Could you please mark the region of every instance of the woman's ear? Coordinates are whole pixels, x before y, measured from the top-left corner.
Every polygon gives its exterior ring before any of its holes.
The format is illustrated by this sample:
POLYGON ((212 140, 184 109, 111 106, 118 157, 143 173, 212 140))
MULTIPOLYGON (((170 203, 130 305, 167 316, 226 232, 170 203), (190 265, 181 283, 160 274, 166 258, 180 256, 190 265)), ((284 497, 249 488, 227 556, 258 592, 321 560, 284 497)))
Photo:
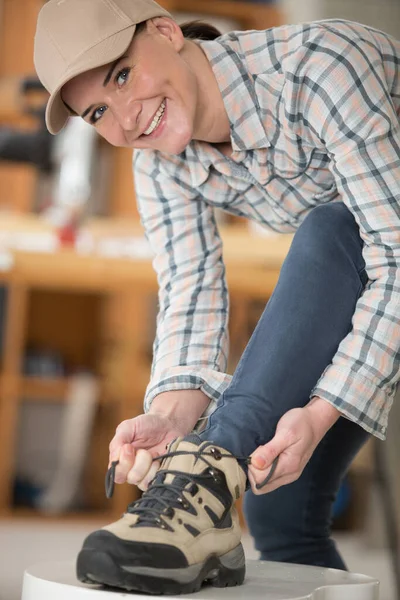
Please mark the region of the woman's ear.
POLYGON ((166 17, 154 17, 156 18, 149 19, 146 23, 147 29, 149 33, 157 34, 162 36, 168 39, 172 44, 175 50, 178 52, 181 50, 184 44, 184 38, 180 27, 177 22, 170 18, 166 17))

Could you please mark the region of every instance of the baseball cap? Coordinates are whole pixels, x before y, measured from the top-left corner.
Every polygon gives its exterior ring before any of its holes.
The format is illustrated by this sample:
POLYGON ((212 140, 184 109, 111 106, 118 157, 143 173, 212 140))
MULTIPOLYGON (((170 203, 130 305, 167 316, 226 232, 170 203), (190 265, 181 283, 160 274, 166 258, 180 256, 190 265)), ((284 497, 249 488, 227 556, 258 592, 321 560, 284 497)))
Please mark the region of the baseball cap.
POLYGON ((153 0, 49 0, 42 8, 38 17, 34 46, 34 63, 39 79, 50 94, 46 109, 46 125, 51 134, 56 134, 64 127, 71 114, 61 99, 61 87, 79 74, 115 61, 126 51, 132 40, 137 24, 154 17, 163 16, 172 17, 169 13, 153 0))

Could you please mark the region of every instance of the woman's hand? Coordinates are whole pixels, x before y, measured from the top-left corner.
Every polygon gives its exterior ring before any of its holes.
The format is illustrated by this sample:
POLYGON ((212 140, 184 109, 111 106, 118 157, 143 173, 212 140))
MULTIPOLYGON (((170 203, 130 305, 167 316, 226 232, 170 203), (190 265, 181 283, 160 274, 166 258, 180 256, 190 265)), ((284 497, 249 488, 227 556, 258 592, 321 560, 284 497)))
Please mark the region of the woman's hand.
POLYGON ((159 462, 152 459, 165 453, 167 445, 174 439, 187 433, 178 429, 173 420, 169 416, 147 413, 122 422, 117 428, 109 447, 110 455, 110 466, 113 461, 119 460, 115 475, 115 483, 128 483, 137 485, 140 489, 145 490, 154 477, 159 466, 159 462))
POLYGON ((197 389, 192 390, 180 390, 164 392, 155 397, 148 413, 122 422, 116 429, 116 433, 109 446, 110 453, 109 468, 113 461, 119 461, 115 473, 115 483, 127 483, 137 485, 140 489, 145 490, 154 477, 159 466, 159 462, 152 459, 165 453, 168 444, 177 437, 184 436, 190 432, 211 401, 204 393, 197 389))
POLYGON ((339 417, 340 413, 337 409, 321 398, 314 397, 306 407, 292 409, 282 416, 278 423, 274 438, 266 444, 256 449, 252 455, 252 460, 248 470, 248 475, 252 490, 257 496, 274 490, 283 485, 288 484, 298 479, 317 446, 326 433, 339 417), (256 485, 261 483, 268 476, 272 463, 277 456, 279 456, 277 465, 274 475, 265 486, 258 490, 256 485))

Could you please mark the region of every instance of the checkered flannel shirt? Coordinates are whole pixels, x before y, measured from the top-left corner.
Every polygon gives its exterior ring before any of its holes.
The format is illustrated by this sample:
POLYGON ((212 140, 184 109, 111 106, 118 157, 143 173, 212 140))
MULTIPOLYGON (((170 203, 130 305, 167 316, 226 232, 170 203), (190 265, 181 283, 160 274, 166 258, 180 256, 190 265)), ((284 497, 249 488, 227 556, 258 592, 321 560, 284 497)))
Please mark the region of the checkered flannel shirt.
POLYGON ((369 282, 355 309, 352 331, 344 339, 310 395, 320 396, 377 437, 385 438, 388 415, 399 376, 400 316, 400 42, 379 31, 351 22, 333 20, 254 31, 228 33, 212 41, 199 41, 216 77, 230 122, 233 153, 229 159, 208 143, 192 141, 180 155, 168 155, 144 149, 134 152, 134 175, 139 213, 154 254, 154 265, 159 281, 159 309, 151 378, 145 397, 145 411, 155 396, 168 390, 201 389, 211 400, 208 415, 232 378, 226 373, 228 350, 228 299, 221 242, 215 218, 215 207, 251 219, 278 232, 294 232, 314 206, 334 201, 344 202, 355 216, 364 244, 364 255, 369 282))

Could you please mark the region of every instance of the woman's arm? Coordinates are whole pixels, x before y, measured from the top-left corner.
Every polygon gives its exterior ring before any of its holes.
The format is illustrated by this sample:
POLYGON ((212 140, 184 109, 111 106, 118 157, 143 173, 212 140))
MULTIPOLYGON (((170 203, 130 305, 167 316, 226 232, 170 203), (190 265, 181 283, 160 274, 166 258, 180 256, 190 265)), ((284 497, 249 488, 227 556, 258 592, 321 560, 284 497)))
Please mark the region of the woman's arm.
POLYGON ((191 390, 175 390, 162 393, 155 397, 148 411, 151 414, 158 414, 169 417, 177 430, 187 433, 191 432, 200 418, 206 411, 210 403, 210 398, 200 390, 195 389, 191 390))
MULTIPOLYGON (((364 244, 363 253, 369 282, 356 306, 351 331, 340 345, 331 365, 326 370, 312 393, 331 403, 341 412, 378 437, 385 438, 388 414, 400 374, 399 352, 400 344, 400 126, 395 101, 399 110, 399 94, 387 80, 389 64, 384 65, 381 51, 364 40, 346 40, 347 53, 340 47, 335 59, 331 47, 320 52, 314 58, 326 72, 314 81, 313 96, 307 116, 311 126, 324 143, 331 158, 331 166, 341 198, 355 216, 364 244)), ((396 51, 400 54, 400 43, 396 51)))
POLYGON ((138 151, 135 156, 134 174, 138 207, 142 223, 154 254, 153 266, 156 272, 159 285, 157 325, 156 336, 153 346, 153 360, 151 378, 145 397, 145 409, 147 413, 156 397, 158 410, 174 411, 179 419, 187 418, 192 428, 194 416, 202 415, 200 410, 219 397, 231 379, 226 373, 228 349, 228 297, 222 253, 222 242, 219 235, 212 206, 208 205, 191 185, 189 168, 182 157, 165 157, 153 151, 138 151), (185 403, 191 416, 183 417, 185 403), (191 409, 195 398, 196 409, 191 409))
MULTIPOLYGON (((310 48, 296 73, 298 103, 292 99, 297 111, 291 120, 309 140, 320 147, 324 145, 331 158, 331 168, 342 200, 355 215, 364 244, 364 255, 369 282, 355 309, 352 329, 340 344, 331 364, 324 372, 311 394, 312 398, 307 407, 289 411, 279 421, 274 439, 254 452, 249 474, 254 493, 256 484, 264 480, 275 457, 279 455, 278 465, 270 483, 261 490, 265 493, 297 479, 320 441, 340 415, 344 415, 378 437, 384 438, 388 416, 400 370, 400 143, 399 106, 400 86, 390 95, 387 79, 388 65, 384 65, 381 50, 372 43, 372 35, 364 30, 365 39, 357 39, 349 26, 339 26, 339 34, 334 24, 321 25, 320 38, 308 41, 310 48)), ((388 42, 387 57, 393 49, 388 42)), ((400 43, 396 51, 400 54, 400 43)))

